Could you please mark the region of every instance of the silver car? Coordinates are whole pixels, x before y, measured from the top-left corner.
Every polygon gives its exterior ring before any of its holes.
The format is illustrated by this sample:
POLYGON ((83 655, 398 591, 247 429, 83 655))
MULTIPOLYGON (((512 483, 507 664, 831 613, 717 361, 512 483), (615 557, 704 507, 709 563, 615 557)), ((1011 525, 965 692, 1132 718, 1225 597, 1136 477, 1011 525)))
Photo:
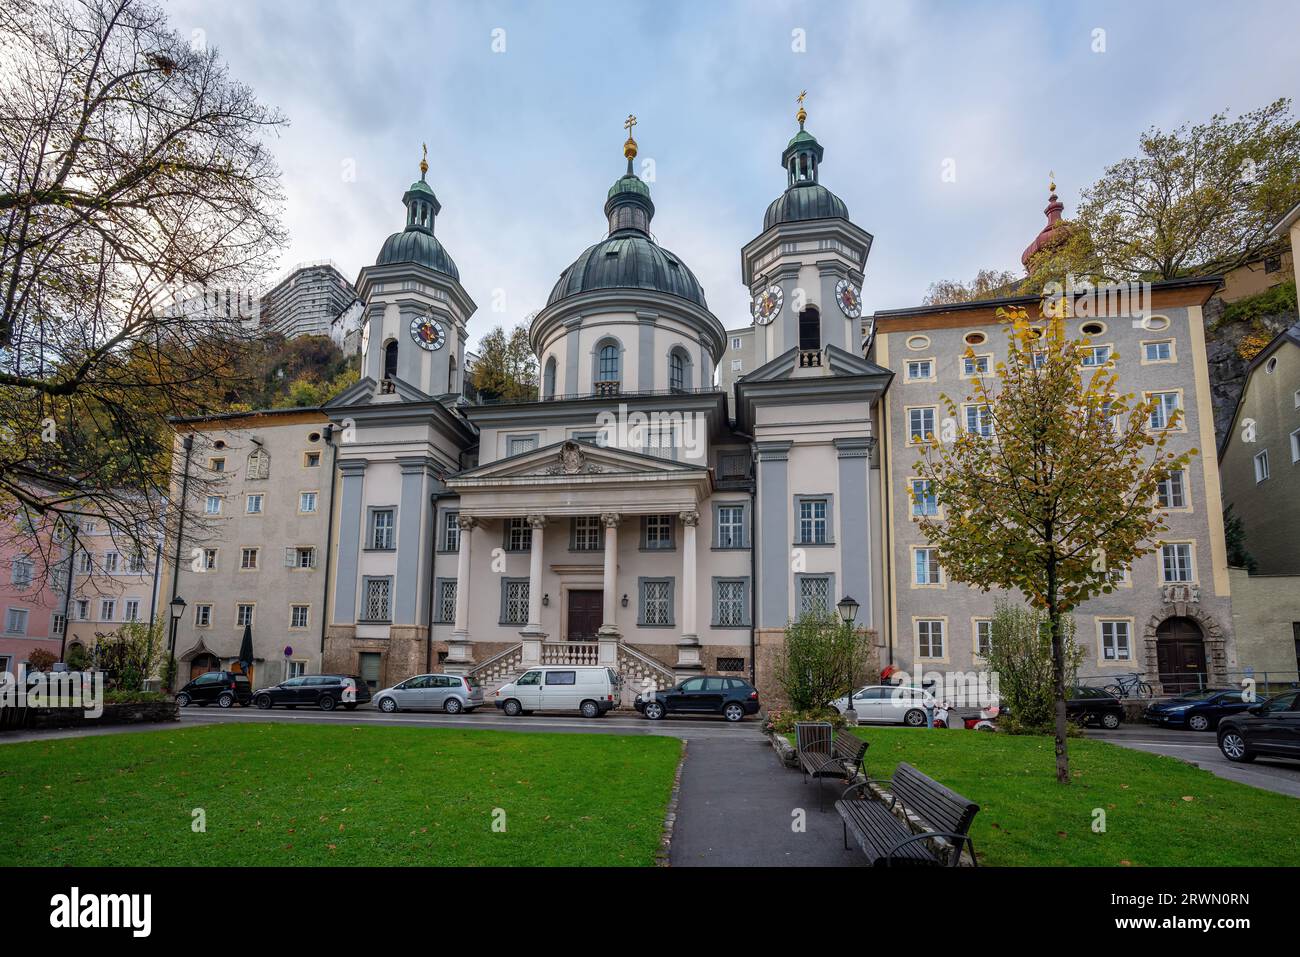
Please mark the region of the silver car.
POLYGON ((441 710, 449 714, 469 713, 484 703, 483 687, 472 677, 441 674, 427 674, 414 676, 392 687, 377 692, 374 696, 375 705, 386 714, 402 710, 441 710))

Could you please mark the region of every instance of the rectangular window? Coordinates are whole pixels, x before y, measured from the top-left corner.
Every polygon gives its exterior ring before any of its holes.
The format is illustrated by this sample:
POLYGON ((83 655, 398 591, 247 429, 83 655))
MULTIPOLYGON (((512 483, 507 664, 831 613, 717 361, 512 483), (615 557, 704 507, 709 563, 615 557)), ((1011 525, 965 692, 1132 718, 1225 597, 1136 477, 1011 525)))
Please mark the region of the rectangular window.
POLYGON ((221 514, 222 508, 222 496, 210 495, 205 498, 205 514, 212 515, 217 515, 221 514))
POLYGON ((237 605, 237 614, 236 623, 237 627, 252 626, 253 622, 254 609, 254 605, 250 603, 241 603, 237 605))
POLYGON ((831 608, 831 589, 829 576, 805 575, 798 578, 798 609, 801 616, 806 613, 815 612, 828 613, 831 608))
POLYGON ((975 652, 978 657, 987 659, 991 653, 992 634, 992 621, 987 619, 977 619, 975 623, 975 652))
POLYGON ((60 613, 54 613, 51 617, 51 637, 62 637, 66 626, 66 618, 64 614, 60 613))
POLYGON ((135 622, 140 620, 140 603, 138 599, 126 599, 124 605, 124 621, 131 622, 135 622))
POLYGON ((261 514, 263 510, 263 494, 249 494, 246 500, 246 514, 261 514))
POLYGON ((200 604, 195 606, 195 623, 196 627, 209 627, 211 624, 211 618, 212 606, 209 604, 200 604))
POLYGON ((731 340, 731 347, 733 351, 742 349, 742 340, 738 337, 733 337, 731 340))
POLYGON ((748 579, 714 579, 714 617, 713 626, 718 627, 743 627, 748 625, 749 613, 748 579))
POLYGON ((645 454, 669 460, 676 460, 677 436, 675 424, 665 424, 646 427, 643 450, 645 454))
POLYGON ((308 627, 309 613, 309 605, 292 605, 290 627, 301 629, 308 627))
POLYGON ((965 410, 966 428, 969 433, 986 438, 992 437, 994 433, 992 412, 987 405, 966 405, 965 410))
POLYGON ((674 516, 669 514, 643 516, 643 547, 649 550, 658 550, 673 549, 674 516))
POLYGON ((602 549, 603 543, 603 526, 599 516, 578 516, 571 519, 571 551, 598 551, 602 549))
POLYGON ((1161 549, 1162 575, 1162 581, 1166 583, 1188 583, 1194 581, 1194 572, 1192 556, 1192 546, 1188 543, 1172 543, 1163 545, 1161 549))
POLYGON ((391 579, 385 577, 364 579, 364 603, 363 608, 366 621, 377 622, 389 621, 390 615, 391 579))
POLYGON ((991 357, 988 355, 962 356, 962 376, 970 378, 979 377, 985 377, 989 375, 991 366, 991 357))
POLYGON ((286 678, 293 678, 305 675, 307 662, 299 660, 291 660, 286 663, 286 678))
POLYGON ((395 546, 395 513, 393 509, 373 509, 370 514, 371 525, 369 547, 375 550, 392 550, 395 546))
POLYGON ((931 484, 928 480, 914 479, 910 481, 912 505, 912 515, 917 517, 922 516, 933 516, 938 514, 937 494, 932 490, 931 484))
POLYGON ((217 566, 218 554, 218 549, 214 548, 205 548, 203 558, 203 566, 204 570, 215 570, 217 566))
POLYGON ((317 508, 317 491, 304 491, 300 492, 299 507, 299 512, 304 513, 314 513, 317 508))
POLYGON ((105 574, 114 574, 118 573, 120 565, 120 555, 116 552, 108 552, 104 554, 103 563, 103 569, 105 574))
POLYGON ((1264 449, 1254 456, 1254 464, 1255 480, 1257 484, 1267 480, 1270 476, 1270 471, 1268 450, 1264 449))
POLYGON ((435 620, 444 623, 454 622, 456 607, 456 593, 457 581, 444 579, 438 582, 437 602, 435 612, 435 620))
POLYGON ((89 619, 89 600, 85 599, 79 599, 75 601, 76 615, 77 620, 85 621, 89 619))
POLYGON ((799 544, 825 544, 828 540, 827 503, 826 499, 803 499, 798 502, 798 514, 799 544))
POLYGON ((918 654, 919 658, 939 659, 944 657, 944 622, 940 619, 933 620, 918 620, 916 624, 917 628, 918 654))
POLYGON ((665 579, 641 579, 641 616, 640 625, 653 626, 672 625, 672 581, 665 579))
POLYGON ((716 547, 722 549, 743 548, 745 544, 744 530, 745 524, 745 507, 741 504, 734 505, 719 505, 716 509, 716 547))
POLYGON ((909 381, 916 380, 928 380, 933 378, 933 360, 929 359, 911 360, 907 362, 907 378, 909 381))
POLYGON ((908 409, 909 421, 909 442, 914 443, 925 441, 927 436, 935 434, 935 419, 936 411, 934 407, 924 407, 908 409))
POLYGON ((34 563, 29 559, 23 558, 19 558, 14 560, 12 567, 12 584, 18 588, 24 588, 31 584, 33 576, 34 563))
POLYGON ((1149 428, 1153 430, 1160 430, 1169 428, 1175 412, 1180 408, 1180 398, 1177 392, 1148 393, 1148 400, 1155 403, 1150 413, 1149 428))
POLYGON ((135 550, 130 554, 128 569, 131 574, 143 574, 145 571, 145 558, 143 553, 139 550, 135 550))
POLYGON ((1182 469, 1170 473, 1168 478, 1158 484, 1157 501, 1159 507, 1169 509, 1186 508, 1185 479, 1185 473, 1182 469))
POLYGON ((246 570, 258 569, 258 548, 241 548, 241 569, 246 570))
POLYGON ((1173 358, 1172 340, 1143 342, 1143 362, 1148 363, 1170 362, 1173 358))
POLYGON ((210 461, 210 469, 215 472, 225 472, 225 458, 212 458, 210 461))
POLYGON ((743 672, 745 669, 745 659, 740 657, 717 657, 717 670, 721 672, 743 672))
POLYGON ((88 574, 92 572, 94 566, 93 557, 90 552, 82 551, 78 557, 78 572, 88 574))
POLYGON ((1104 660, 1113 661, 1131 661, 1130 624, 1127 620, 1104 620, 1100 622, 1102 650, 1102 656, 1104 660))
POLYGON ((537 448, 538 442, 538 435, 529 435, 527 436, 512 436, 508 438, 507 445, 507 455, 512 456, 520 454, 537 448))
POLYGON ((318 451, 309 451, 304 454, 304 467, 309 468, 314 468, 319 467, 321 459, 321 453, 318 451))
POLYGON ((116 601, 111 599, 103 599, 101 603, 99 621, 110 622, 115 620, 116 610, 116 601))
POLYGON ((503 582, 504 596, 503 606, 504 616, 503 624, 526 624, 528 619, 529 593, 529 581, 525 579, 505 579, 503 582))
POLYGON ((285 557, 284 561, 285 567, 301 569, 311 569, 316 567, 316 548, 312 546, 290 546, 285 548, 285 557))
POLYGON ((742 371, 743 365, 742 360, 738 359, 731 359, 731 370, 734 372, 742 371))
POLYGON ((7 610, 5 630, 7 634, 16 635, 26 635, 27 631, 28 613, 28 609, 21 609, 11 608, 7 610))
POLYGON ((914 548, 914 574, 913 583, 919 585, 936 585, 941 584, 941 574, 939 562, 937 556, 937 548, 914 548))
POLYGON ((511 518, 507 520, 505 543, 505 548, 509 551, 527 551, 531 549, 531 529, 525 518, 511 518))
POLYGON ((1085 367, 1094 368, 1104 366, 1110 361, 1112 349, 1111 345, 1094 345, 1080 348, 1080 364, 1085 367))
POLYGON ((1300 428, 1290 434, 1291 458, 1293 464, 1300 462, 1300 428))
POLYGON ((459 522, 459 511, 451 510, 444 513, 444 520, 442 542, 442 551, 455 552, 459 550, 460 533, 459 522))

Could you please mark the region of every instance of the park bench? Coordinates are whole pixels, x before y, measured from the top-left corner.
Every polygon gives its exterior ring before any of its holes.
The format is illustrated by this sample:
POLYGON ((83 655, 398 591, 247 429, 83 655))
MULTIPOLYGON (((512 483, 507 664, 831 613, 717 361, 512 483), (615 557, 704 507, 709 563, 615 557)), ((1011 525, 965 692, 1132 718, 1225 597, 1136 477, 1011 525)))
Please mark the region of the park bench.
MULTIPOLYGON (((806 782, 810 778, 836 777, 852 779, 860 772, 868 745, 866 741, 846 730, 832 737, 831 724, 824 722, 801 722, 796 724, 796 754, 806 782)), ((819 809, 824 809, 823 790, 819 786, 819 809)))
POLYGON ((845 849, 849 848, 848 837, 851 830, 860 848, 873 866, 923 866, 958 865, 963 846, 969 847, 971 860, 975 863, 975 852, 968 832, 979 806, 923 774, 909 764, 900 762, 887 788, 892 796, 889 802, 868 796, 849 799, 849 793, 867 789, 867 781, 856 783, 847 788, 835 807, 843 820, 845 849), (921 830, 916 831, 893 812, 897 804, 921 822, 921 830), (941 837, 947 840, 948 848, 935 850, 930 840, 941 837))

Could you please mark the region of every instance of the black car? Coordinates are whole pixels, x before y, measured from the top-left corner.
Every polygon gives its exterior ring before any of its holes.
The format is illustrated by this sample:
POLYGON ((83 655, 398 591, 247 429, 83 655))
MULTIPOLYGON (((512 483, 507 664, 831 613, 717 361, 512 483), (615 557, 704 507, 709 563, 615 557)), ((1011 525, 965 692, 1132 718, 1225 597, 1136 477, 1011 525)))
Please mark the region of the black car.
POLYGON ((1245 712, 1223 718, 1218 729, 1219 748, 1227 759, 1234 762, 1250 762, 1259 756, 1300 758, 1300 691, 1289 691, 1250 706, 1245 712))
POLYGON ((1119 699, 1103 689, 1089 686, 1076 686, 1066 702, 1067 718, 1081 724, 1098 724, 1107 729, 1116 729, 1124 719, 1125 713, 1119 699))
POLYGON ((253 703, 259 708, 265 710, 280 704, 290 709, 300 706, 313 706, 325 711, 333 711, 338 704, 350 711, 371 700, 371 692, 365 680, 358 676, 330 674, 293 677, 279 684, 258 690, 253 698, 253 703))
POLYGON ((236 703, 247 706, 253 699, 251 683, 246 675, 227 671, 211 671, 203 674, 192 680, 180 689, 175 698, 177 705, 183 708, 193 704, 204 706, 215 703, 222 708, 229 708, 236 703))
POLYGON ((648 719, 657 720, 668 714, 721 714, 729 721, 739 721, 758 712, 760 705, 757 691, 748 681, 739 678, 718 676, 702 676, 687 679, 664 691, 638 694, 634 702, 634 708, 648 719))
POLYGON ((1181 694, 1176 697, 1152 704, 1142 713, 1145 720, 1163 727, 1185 728, 1195 731, 1213 730, 1224 717, 1246 711, 1254 702, 1246 700, 1242 689, 1202 689, 1181 694))

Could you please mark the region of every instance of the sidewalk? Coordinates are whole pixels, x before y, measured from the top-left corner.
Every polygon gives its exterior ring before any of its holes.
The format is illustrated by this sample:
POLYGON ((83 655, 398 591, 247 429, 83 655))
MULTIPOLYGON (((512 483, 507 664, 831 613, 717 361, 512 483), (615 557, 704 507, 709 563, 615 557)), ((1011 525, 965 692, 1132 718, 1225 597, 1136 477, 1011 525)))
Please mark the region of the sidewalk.
POLYGON ((841 819, 832 806, 844 786, 838 781, 803 784, 803 775, 782 765, 765 736, 756 733, 731 740, 688 738, 687 758, 683 767, 676 822, 669 857, 671 866, 866 866, 863 855, 843 848, 841 819), (793 829, 795 809, 802 809, 806 829, 801 833, 793 829), (817 786, 825 788, 825 811, 819 811, 817 786))

